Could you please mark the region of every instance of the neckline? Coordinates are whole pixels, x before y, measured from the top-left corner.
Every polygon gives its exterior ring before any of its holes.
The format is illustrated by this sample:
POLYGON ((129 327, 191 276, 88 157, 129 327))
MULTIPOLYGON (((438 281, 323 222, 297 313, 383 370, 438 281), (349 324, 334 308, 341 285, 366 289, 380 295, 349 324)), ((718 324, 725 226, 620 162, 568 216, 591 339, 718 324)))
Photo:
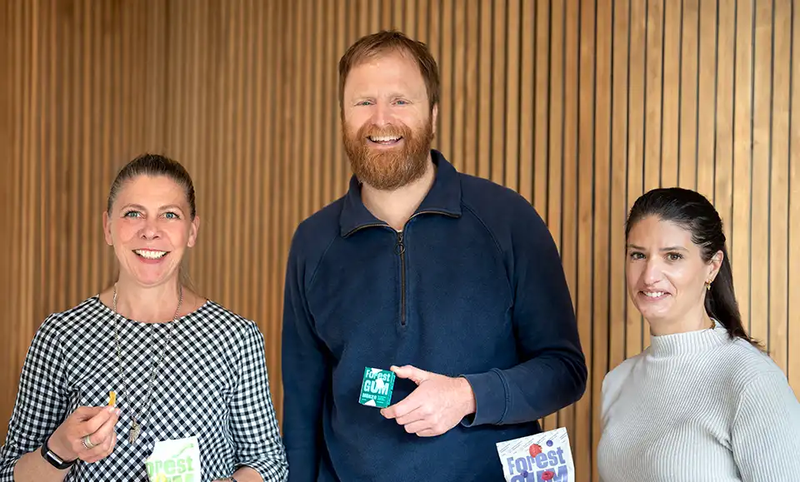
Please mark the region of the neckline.
POLYGON ((118 319, 138 325, 168 325, 171 323, 177 324, 188 318, 192 317, 204 310, 213 302, 208 299, 196 309, 173 320, 158 322, 144 322, 132 319, 129 318, 115 311, 100 300, 100 295, 96 294, 90 299, 99 304, 106 313, 118 317, 118 319))
POLYGON ((718 321, 714 320, 715 325, 713 329, 707 328, 700 330, 664 335, 651 335, 648 350, 651 356, 659 358, 701 352, 720 346, 729 340, 729 335, 726 329, 718 321))

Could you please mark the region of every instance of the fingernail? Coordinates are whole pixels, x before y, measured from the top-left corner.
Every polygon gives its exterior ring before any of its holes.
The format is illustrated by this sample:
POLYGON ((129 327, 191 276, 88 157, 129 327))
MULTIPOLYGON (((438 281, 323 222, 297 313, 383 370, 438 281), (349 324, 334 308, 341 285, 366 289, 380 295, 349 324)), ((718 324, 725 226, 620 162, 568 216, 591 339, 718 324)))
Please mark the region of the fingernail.
POLYGON ((108 406, 107 409, 108 412, 113 413, 115 409, 113 406, 108 406))
POLYGON ((119 416, 121 413, 121 409, 117 408, 116 407, 114 411, 117 416, 119 416))

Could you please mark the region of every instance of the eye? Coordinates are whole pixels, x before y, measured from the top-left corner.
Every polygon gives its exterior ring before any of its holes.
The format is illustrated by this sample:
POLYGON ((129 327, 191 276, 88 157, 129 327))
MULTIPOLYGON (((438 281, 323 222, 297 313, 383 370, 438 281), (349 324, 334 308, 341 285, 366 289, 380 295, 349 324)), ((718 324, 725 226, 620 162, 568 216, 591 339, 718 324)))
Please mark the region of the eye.
POLYGON ((671 261, 678 261, 684 258, 680 253, 675 252, 671 252, 666 255, 668 260, 671 261))
POLYGON ((173 212, 169 211, 171 212, 166 212, 164 213, 164 217, 167 219, 180 219, 180 217, 177 213, 173 212))
POLYGON ((411 103, 406 100, 402 99, 399 99, 395 101, 396 106, 397 105, 408 105, 411 103))
POLYGON ((356 106, 365 106, 372 105, 372 102, 369 100, 363 100, 356 103, 356 106))
POLYGON ((632 260, 637 260, 644 259, 645 257, 643 253, 635 251, 631 252, 630 251, 629 255, 632 260))
POLYGON ((137 218, 142 216, 142 213, 138 211, 134 210, 126 211, 123 215, 124 218, 137 218))

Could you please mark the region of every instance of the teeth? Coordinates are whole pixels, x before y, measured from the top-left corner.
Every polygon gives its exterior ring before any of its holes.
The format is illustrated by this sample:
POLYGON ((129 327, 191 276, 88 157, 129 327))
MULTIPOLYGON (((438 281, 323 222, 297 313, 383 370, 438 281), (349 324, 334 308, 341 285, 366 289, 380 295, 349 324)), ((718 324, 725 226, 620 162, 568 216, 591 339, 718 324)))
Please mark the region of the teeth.
POLYGON ((374 142, 393 142, 398 140, 401 138, 398 136, 372 136, 368 137, 374 142))
POLYGON ((665 294, 664 292, 643 292, 647 297, 656 298, 661 296, 665 294))
POLYGON ((166 255, 166 251, 141 250, 135 250, 135 253, 145 258, 150 259, 157 259, 162 257, 166 255))

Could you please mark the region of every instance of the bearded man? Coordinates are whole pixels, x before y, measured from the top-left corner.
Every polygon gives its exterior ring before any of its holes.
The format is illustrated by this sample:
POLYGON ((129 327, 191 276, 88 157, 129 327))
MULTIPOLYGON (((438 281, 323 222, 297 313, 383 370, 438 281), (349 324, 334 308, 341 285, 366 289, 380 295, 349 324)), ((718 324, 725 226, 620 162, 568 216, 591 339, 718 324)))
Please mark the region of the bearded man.
POLYGON ((353 172, 348 193, 302 222, 294 234, 287 268, 282 343, 284 394, 284 436, 291 482, 332 481, 404 482, 413 481, 503 481, 504 476, 494 443, 540 432, 538 419, 578 400, 584 392, 587 374, 572 305, 559 255, 545 223, 525 199, 503 186, 457 172, 441 153, 431 149, 439 106, 439 70, 426 45, 395 31, 384 31, 361 38, 350 47, 339 62, 339 96, 344 144, 353 172), (366 393, 378 386, 382 398, 366 393))

